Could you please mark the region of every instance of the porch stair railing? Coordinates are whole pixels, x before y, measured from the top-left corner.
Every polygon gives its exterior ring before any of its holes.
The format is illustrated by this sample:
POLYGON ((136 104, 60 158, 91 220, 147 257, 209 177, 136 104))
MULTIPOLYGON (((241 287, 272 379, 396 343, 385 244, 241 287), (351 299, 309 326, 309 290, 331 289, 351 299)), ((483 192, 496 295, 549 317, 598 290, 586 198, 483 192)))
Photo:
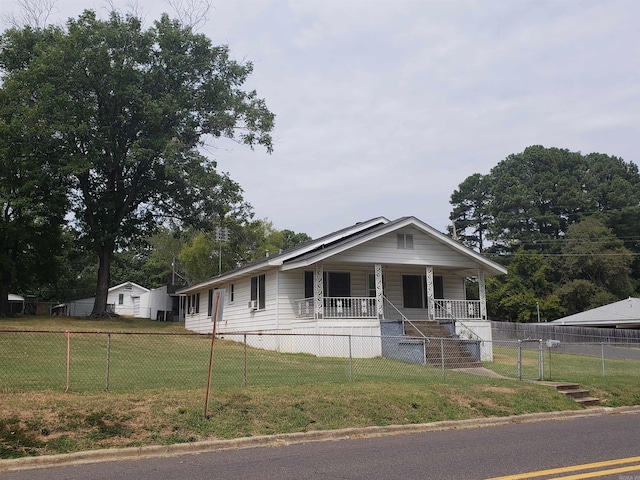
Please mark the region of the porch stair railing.
POLYGON ((385 303, 385 313, 390 306, 400 317, 405 335, 407 330, 406 325, 410 325, 413 329, 416 332, 430 344, 430 339, 418 328, 385 296, 382 297, 385 303))

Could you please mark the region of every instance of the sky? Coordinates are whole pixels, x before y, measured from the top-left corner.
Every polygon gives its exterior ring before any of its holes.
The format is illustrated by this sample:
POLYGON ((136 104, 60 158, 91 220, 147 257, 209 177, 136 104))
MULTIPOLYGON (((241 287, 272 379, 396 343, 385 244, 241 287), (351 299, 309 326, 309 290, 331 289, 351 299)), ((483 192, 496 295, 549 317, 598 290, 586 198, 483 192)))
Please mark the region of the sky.
MULTIPOLYGON (((640 135, 640 0, 468 0, 213 0, 207 22, 198 30, 217 44, 227 44, 235 60, 253 62, 254 71, 245 88, 255 90, 276 116, 273 154, 226 141, 210 145, 204 153, 244 189, 244 197, 252 205, 257 218, 269 219, 276 229, 303 232, 314 238, 374 217, 396 218, 412 215, 444 233, 450 223, 450 195, 472 173, 487 174, 499 161, 532 145, 614 155, 639 164, 640 135)), ((89 7, 106 16, 107 2, 91 0, 57 0, 55 17, 63 20, 89 7)), ((161 0, 138 0, 137 9, 149 26, 164 11, 172 13, 171 7, 161 0)), ((112 1, 113 5, 127 12, 130 3, 112 1)), ((2 14, 18 9, 3 1, 2 14)))

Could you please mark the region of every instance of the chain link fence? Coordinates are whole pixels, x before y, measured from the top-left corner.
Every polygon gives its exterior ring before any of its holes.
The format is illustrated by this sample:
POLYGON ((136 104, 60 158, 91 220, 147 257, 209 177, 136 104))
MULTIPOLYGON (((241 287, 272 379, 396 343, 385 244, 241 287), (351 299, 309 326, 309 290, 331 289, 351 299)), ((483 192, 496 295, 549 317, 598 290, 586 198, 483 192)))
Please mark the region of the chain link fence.
POLYGON ((433 383, 446 381, 454 376, 468 375, 469 380, 480 375, 526 380, 553 380, 572 381, 583 376, 640 376, 640 344, 567 343, 538 340, 497 340, 492 342, 454 338, 437 338, 375 337, 348 335, 298 335, 241 333, 225 334, 212 340, 211 335, 192 334, 35 331, 0 331, 0 392, 43 390, 83 392, 107 391, 118 392, 158 389, 188 389, 205 387, 209 377, 209 363, 211 358, 211 384, 212 388, 379 381, 433 383), (371 356, 366 351, 372 345, 378 345, 381 353, 371 356))

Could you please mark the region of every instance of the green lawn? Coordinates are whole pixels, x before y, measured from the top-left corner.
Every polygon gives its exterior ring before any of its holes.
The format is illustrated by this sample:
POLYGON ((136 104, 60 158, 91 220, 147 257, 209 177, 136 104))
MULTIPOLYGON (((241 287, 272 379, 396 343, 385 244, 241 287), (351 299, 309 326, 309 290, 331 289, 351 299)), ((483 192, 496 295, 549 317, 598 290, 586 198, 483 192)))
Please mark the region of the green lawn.
MULTIPOLYGON (((186 334, 181 324, 125 319, 102 321, 38 318, 0 321, 0 458, 68 452, 86 449, 175 443, 207 439, 379 425, 403 424, 583 408, 551 389, 529 382, 515 380, 517 349, 495 346, 494 361, 484 365, 510 378, 489 378, 428 367, 379 358, 366 359, 320 358, 305 354, 284 354, 247 347, 242 344, 216 339, 213 354, 213 372, 207 419, 203 416, 211 337, 186 334), (70 330, 69 392, 65 393, 67 341, 65 330, 70 330)), ((603 378, 591 357, 576 355, 551 356, 550 371, 553 380, 577 381, 610 406, 640 404, 639 362, 607 361, 607 376, 603 378)), ((538 351, 523 350, 523 378, 538 377, 538 351)))

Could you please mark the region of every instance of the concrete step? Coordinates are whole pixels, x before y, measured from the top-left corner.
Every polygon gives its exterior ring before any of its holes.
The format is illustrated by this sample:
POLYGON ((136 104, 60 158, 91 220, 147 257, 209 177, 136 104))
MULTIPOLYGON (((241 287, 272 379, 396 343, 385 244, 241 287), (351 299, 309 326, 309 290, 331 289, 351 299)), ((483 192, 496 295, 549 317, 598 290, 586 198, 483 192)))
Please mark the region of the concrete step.
POLYGON ((552 382, 542 381, 537 383, 549 386, 556 389, 558 392, 563 394, 580 404, 586 406, 592 406, 599 405, 599 398, 591 397, 589 390, 580 388, 579 384, 568 382, 552 382))

